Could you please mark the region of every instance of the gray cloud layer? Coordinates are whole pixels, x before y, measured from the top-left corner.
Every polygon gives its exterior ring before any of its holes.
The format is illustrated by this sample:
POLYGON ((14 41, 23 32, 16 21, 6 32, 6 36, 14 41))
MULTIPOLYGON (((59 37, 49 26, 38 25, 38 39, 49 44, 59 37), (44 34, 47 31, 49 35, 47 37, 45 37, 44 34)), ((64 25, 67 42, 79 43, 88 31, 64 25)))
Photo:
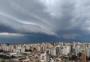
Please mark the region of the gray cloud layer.
POLYGON ((30 33, 34 32, 35 33, 43 33, 51 35, 58 35, 58 33, 62 33, 62 31, 66 32, 64 33, 64 37, 73 36, 78 36, 79 33, 75 31, 79 31, 82 32, 86 34, 86 33, 90 33, 90 11, 89 13, 90 9, 90 5, 89 0, 82 0, 84 1, 80 0, 0 0, 0 24, 3 25, 8 26, 8 28, 11 28, 17 31, 17 32, 30 33), (67 31, 68 33, 68 34, 66 33, 67 31))

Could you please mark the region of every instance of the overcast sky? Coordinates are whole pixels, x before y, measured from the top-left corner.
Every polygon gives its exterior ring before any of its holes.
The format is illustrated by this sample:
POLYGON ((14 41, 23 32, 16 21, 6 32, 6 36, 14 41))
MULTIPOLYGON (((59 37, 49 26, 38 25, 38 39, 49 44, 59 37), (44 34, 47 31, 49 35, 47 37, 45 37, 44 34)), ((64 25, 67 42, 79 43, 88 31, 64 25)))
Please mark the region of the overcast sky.
POLYGON ((62 34, 64 38, 74 38, 78 36, 79 36, 83 35, 81 34, 90 35, 90 0, 0 0, 0 33, 1 35, 6 34, 7 36, 7 33, 17 33, 25 35, 23 34, 26 33, 41 33, 49 35, 53 35, 58 37, 62 34))

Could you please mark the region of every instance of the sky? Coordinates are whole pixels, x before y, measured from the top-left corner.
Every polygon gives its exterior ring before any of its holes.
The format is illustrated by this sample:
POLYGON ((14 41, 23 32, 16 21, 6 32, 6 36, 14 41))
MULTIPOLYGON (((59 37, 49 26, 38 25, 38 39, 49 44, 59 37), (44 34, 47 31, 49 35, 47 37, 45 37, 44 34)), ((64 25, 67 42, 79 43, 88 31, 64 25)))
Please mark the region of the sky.
POLYGON ((4 37, 11 36, 19 36, 32 35, 32 36, 29 37, 31 37, 34 35, 38 39, 37 35, 40 36, 41 36, 41 34, 49 36, 54 36, 58 38, 69 39, 77 39, 75 40, 79 39, 90 40, 89 38, 90 36, 90 0, 82 0, 84 1, 80 0, 0 0, 0 36, 4 35, 3 36, 3 37, 6 36, 4 37))

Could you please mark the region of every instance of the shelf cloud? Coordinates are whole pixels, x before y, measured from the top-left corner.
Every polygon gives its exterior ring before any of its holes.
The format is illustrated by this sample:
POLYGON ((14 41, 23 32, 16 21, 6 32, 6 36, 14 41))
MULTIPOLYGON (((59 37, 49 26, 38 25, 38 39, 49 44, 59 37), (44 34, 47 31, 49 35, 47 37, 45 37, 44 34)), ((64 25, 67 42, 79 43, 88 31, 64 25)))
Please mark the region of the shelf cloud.
MULTIPOLYGON (((0 0, 0 27, 1 25, 0 29, 3 26, 6 26, 8 30, 8 28, 10 28, 14 30, 13 32, 20 33, 43 33, 49 35, 61 36, 60 35, 60 33, 61 35, 62 33, 64 38, 68 37, 66 38, 71 38, 79 36, 82 34, 90 34, 90 1, 88 0, 72 0, 74 1, 70 0, 0 0)), ((1 29, 3 30, 0 30, 0 32, 4 32, 5 30, 6 29, 1 29)))

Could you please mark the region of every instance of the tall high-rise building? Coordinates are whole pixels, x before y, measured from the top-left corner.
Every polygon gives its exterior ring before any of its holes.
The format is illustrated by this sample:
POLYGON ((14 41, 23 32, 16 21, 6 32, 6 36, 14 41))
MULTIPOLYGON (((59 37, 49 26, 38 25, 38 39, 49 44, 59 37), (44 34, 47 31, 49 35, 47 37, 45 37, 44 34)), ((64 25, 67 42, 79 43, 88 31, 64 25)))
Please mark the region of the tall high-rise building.
POLYGON ((40 58, 40 62, 47 62, 47 53, 45 52, 43 53, 41 53, 40 58))
POLYGON ((86 46, 84 46, 84 50, 82 52, 81 58, 81 62, 87 62, 87 52, 86 54, 87 50, 86 52, 86 46))

